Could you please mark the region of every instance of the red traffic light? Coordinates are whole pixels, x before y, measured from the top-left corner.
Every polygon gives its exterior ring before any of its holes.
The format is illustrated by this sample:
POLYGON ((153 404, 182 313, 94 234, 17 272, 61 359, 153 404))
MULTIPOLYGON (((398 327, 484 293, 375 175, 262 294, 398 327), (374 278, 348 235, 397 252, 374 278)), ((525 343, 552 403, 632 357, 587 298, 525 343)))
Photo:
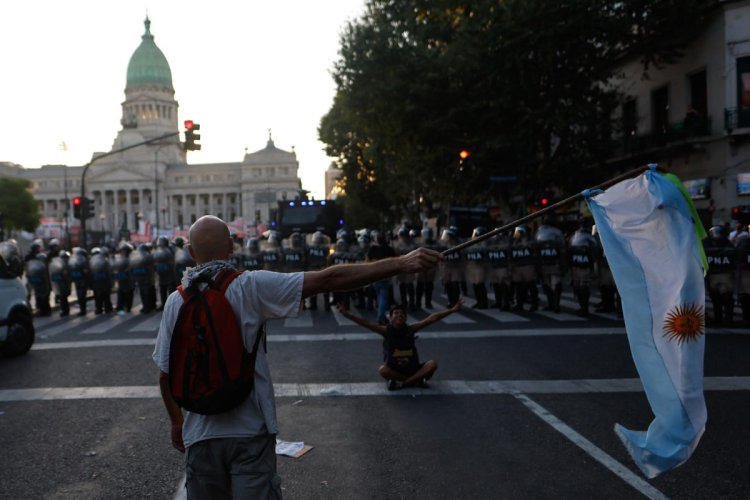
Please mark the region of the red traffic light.
POLYGON ((194 126, 194 124, 193 120, 185 120, 184 122, 184 126, 186 130, 192 130, 194 126))
POLYGON ((740 214, 740 207, 738 206, 734 206, 736 207, 732 207, 731 211, 733 216, 736 216, 740 214))
POLYGON ((459 152, 459 157, 461 160, 465 160, 466 159, 470 156, 470 152, 467 150, 464 149, 459 152))
POLYGON ((549 199, 545 197, 541 199, 541 205, 545 206, 549 204, 549 199))
POLYGON ((81 204, 81 198, 79 197, 74 197, 72 201, 73 203, 73 205, 78 206, 81 204))

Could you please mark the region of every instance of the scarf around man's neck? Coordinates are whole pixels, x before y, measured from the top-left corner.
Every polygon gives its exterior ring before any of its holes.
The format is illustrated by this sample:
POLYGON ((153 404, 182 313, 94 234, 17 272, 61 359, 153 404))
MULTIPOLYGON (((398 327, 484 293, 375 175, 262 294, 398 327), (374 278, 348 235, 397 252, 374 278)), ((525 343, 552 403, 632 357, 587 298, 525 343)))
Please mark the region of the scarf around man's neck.
POLYGON ((181 283, 186 292, 190 291, 191 286, 195 286, 200 283, 212 279, 220 271, 224 269, 236 270, 228 260, 216 260, 201 264, 195 267, 187 268, 184 273, 181 283))

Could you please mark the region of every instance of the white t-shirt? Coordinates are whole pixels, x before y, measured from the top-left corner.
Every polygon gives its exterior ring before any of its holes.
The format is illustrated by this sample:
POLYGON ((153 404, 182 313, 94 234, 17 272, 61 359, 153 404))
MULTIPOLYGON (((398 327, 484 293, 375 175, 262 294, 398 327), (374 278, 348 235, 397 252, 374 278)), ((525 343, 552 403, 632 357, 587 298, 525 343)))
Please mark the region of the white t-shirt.
MULTIPOLYGON (((244 343, 248 351, 252 349, 260 325, 270 319, 298 316, 301 306, 304 273, 280 273, 265 271, 246 271, 236 278, 228 287, 225 295, 233 309, 242 329, 244 343)), ((255 365, 255 384, 251 395, 239 406, 227 412, 216 415, 202 415, 184 411, 183 440, 186 447, 202 440, 214 438, 248 437, 278 433, 273 387, 265 349, 261 341, 255 365)), ((152 357, 162 372, 169 373, 169 354, 171 338, 179 310, 184 302, 180 293, 172 293, 167 300, 156 341, 156 346, 152 357)))

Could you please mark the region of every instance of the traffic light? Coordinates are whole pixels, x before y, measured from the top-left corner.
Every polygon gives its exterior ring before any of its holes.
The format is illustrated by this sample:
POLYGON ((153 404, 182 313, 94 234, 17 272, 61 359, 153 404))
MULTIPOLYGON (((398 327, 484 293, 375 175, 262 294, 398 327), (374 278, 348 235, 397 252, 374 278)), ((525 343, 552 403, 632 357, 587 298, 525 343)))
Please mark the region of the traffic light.
POLYGON ((94 217, 94 200, 89 198, 83 198, 82 208, 82 212, 84 219, 89 219, 94 217))
POLYGON ((546 197, 542 197, 540 201, 540 205, 544 207, 545 206, 549 205, 550 201, 548 197, 544 196, 546 197))
POLYGON ((459 157, 462 162, 466 160, 471 154, 468 150, 464 149, 462 149, 459 153, 459 157))
POLYGON ((191 120, 184 120, 185 134, 185 139, 184 148, 186 151, 195 150, 201 150, 201 145, 196 142, 200 139, 200 134, 196 133, 200 130, 200 124, 196 123, 191 120))
POLYGON ((81 218, 82 211, 81 210, 81 198, 79 197, 74 197, 72 201, 73 205, 73 213, 74 217, 80 220, 81 218))

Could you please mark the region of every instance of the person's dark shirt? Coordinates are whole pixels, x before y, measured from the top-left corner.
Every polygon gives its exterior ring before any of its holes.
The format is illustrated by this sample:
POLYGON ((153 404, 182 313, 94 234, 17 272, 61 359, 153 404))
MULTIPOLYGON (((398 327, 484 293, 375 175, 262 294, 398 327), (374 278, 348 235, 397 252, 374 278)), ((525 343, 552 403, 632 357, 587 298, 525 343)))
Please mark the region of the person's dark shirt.
POLYGON ((390 257, 395 257, 396 254, 393 248, 387 245, 373 245, 368 249, 367 258, 368 261, 374 261, 390 257))

